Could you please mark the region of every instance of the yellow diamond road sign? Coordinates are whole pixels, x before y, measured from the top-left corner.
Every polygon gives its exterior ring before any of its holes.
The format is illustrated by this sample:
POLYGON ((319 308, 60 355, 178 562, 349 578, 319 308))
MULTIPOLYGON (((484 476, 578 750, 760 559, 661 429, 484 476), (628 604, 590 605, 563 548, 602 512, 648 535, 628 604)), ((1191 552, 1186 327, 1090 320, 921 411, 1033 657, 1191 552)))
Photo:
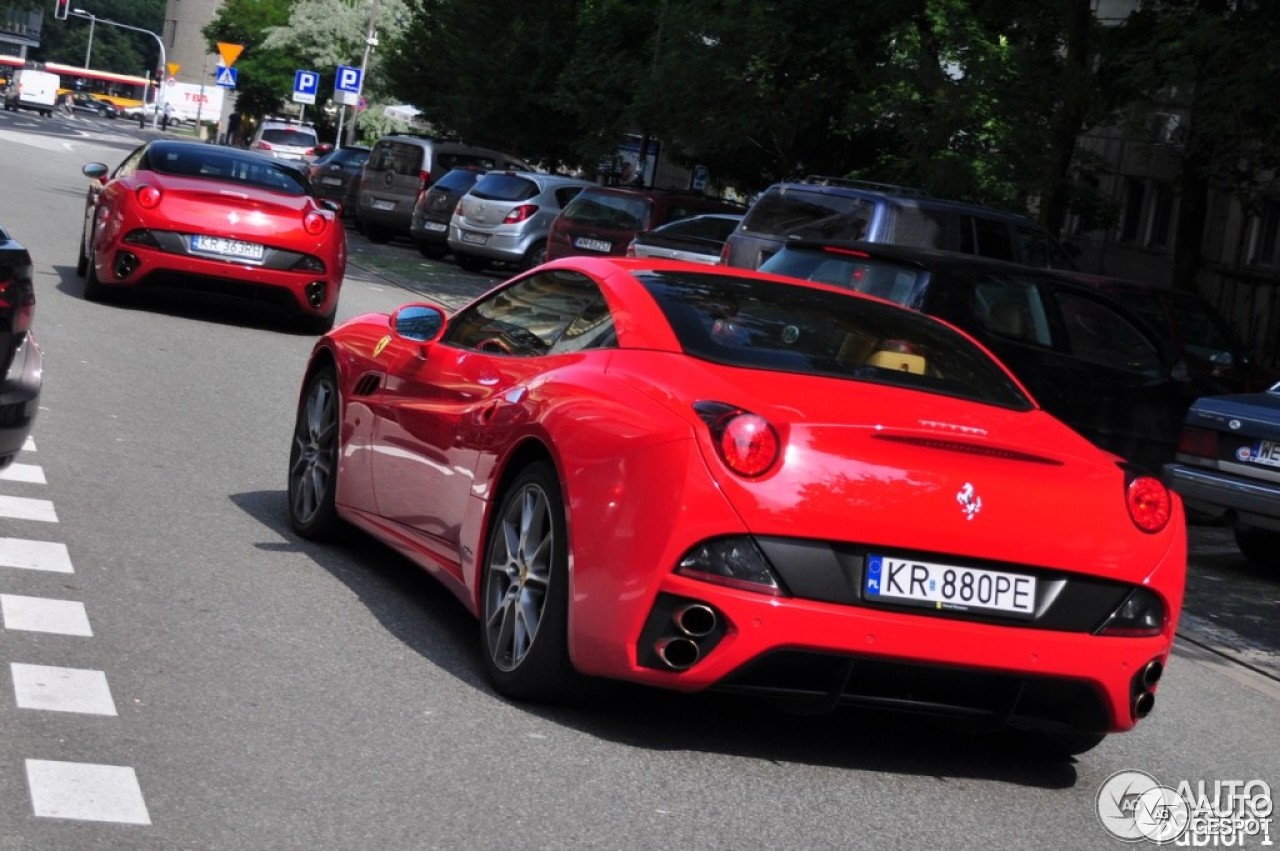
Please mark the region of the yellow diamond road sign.
POLYGON ((218 42, 217 47, 224 66, 228 68, 232 66, 243 50, 243 45, 228 43, 218 42))

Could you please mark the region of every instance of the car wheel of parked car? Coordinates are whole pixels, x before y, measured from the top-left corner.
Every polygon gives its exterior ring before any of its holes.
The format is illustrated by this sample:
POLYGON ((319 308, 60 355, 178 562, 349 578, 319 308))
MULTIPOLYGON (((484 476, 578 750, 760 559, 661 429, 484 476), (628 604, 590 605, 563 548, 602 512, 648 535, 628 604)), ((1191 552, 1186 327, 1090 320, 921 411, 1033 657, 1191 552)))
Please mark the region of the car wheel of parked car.
POLYGON ((417 246, 421 254, 428 259, 442 259, 447 253, 447 249, 434 245, 419 241, 417 246))
POLYGON ((485 269, 487 265, 487 260, 473 255, 455 252, 454 255, 458 266, 465 271, 472 272, 479 272, 485 269))
POLYGON ((289 459, 288 500, 290 525, 302 537, 314 540, 325 540, 337 537, 341 527, 335 502, 338 468, 338 415, 339 405, 336 372, 332 366, 324 366, 314 372, 308 382, 306 391, 298 408, 289 459))
POLYGON ((1280 564, 1280 532, 1251 527, 1236 526, 1234 530, 1235 539, 1240 550, 1248 559, 1258 564, 1271 565, 1280 564))
POLYGON ((512 698, 543 701, 566 697, 580 681, 569 660, 567 634, 568 583, 566 527, 561 489, 553 467, 548 462, 537 462, 524 469, 506 490, 489 533, 484 568, 481 629, 484 661, 491 681, 500 693, 512 698))
POLYGON ((525 254, 520 265, 520 271, 526 271, 539 265, 545 261, 546 249, 546 241, 539 241, 534 244, 525 254))
POLYGON ((387 228, 369 223, 363 223, 362 230, 365 237, 371 242, 377 244, 385 244, 391 241, 391 233, 387 228))

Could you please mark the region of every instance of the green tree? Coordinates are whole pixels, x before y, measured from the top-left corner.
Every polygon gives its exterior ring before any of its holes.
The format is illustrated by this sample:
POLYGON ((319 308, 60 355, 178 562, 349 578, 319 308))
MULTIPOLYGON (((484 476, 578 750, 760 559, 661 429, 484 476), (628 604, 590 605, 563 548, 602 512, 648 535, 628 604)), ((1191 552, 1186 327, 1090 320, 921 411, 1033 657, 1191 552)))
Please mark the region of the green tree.
POLYGON ((278 111, 292 91, 296 62, 285 51, 264 49, 263 43, 272 28, 287 25, 290 16, 291 0, 224 0, 215 17, 202 31, 208 42, 210 52, 215 52, 217 41, 242 45, 244 49, 235 66, 237 70, 237 106, 242 115, 263 117, 278 111))
POLYGON ((74 15, 63 21, 53 18, 53 3, 30 4, 16 0, 8 3, 0 2, 0 18, 6 18, 10 9, 40 8, 45 11, 40 46, 29 51, 29 59, 45 62, 51 61, 76 66, 83 66, 88 51, 91 65, 94 69, 134 75, 146 75, 158 67, 159 51, 155 39, 146 35, 103 23, 101 18, 158 32, 163 20, 164 0, 100 0, 87 4, 89 11, 100 19, 93 28, 92 47, 89 51, 90 20, 74 15))

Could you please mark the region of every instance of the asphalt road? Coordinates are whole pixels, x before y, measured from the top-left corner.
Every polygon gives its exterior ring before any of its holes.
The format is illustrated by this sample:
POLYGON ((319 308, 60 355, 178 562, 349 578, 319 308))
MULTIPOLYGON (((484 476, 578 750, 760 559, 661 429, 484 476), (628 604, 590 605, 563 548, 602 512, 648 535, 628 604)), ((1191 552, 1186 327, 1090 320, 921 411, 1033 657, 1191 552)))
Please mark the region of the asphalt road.
MULTIPOLYGON (((108 306, 85 302, 74 270, 85 161, 118 162, 140 136, 136 128, 5 113, 0 119, 0 218, 36 256, 37 331, 46 351, 46 386, 32 448, 17 459, 29 476, 0 480, 0 504, 27 506, 27 515, 0 514, 0 539, 49 545, 0 563, 0 655, 10 671, 0 675, 0 849, 241 849, 606 848, 610 849, 1121 848, 1098 824, 1095 800, 1102 781, 1123 768, 1145 770, 1165 783, 1262 779, 1280 786, 1280 683, 1266 673, 1279 645, 1268 631, 1280 580, 1230 555, 1219 530, 1197 530, 1187 620, 1151 719, 1072 762, 1044 762, 1004 739, 976 739, 924 724, 853 713, 800 719, 743 701, 612 687, 584 706, 558 709, 509 703, 492 693, 482 677, 476 625, 451 597, 400 558, 365 538, 337 548, 306 543, 288 532, 284 503, 285 463, 301 368, 312 341, 268 317, 205 304, 150 300, 108 306), (90 631, 22 629, 20 597, 67 601, 63 623, 88 623, 90 631), (86 682, 94 703, 53 707, 59 682, 86 682)), ((343 290, 340 318, 430 296, 454 306, 501 277, 472 276, 421 258, 407 244, 373 248, 352 236, 354 265, 343 290)))

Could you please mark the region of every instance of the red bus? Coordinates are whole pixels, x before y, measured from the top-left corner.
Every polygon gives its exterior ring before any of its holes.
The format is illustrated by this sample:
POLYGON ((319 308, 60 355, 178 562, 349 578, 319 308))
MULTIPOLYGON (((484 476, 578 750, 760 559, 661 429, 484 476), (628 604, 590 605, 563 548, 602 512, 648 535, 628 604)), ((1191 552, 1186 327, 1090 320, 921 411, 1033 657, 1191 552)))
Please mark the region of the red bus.
POLYGON ((26 63, 19 57, 0 55, 0 73, 8 80, 14 70, 21 68, 28 64, 59 75, 61 82, 59 92, 76 91, 102 96, 123 108, 139 107, 145 101, 151 81, 146 77, 83 68, 54 62, 40 63, 26 63))

